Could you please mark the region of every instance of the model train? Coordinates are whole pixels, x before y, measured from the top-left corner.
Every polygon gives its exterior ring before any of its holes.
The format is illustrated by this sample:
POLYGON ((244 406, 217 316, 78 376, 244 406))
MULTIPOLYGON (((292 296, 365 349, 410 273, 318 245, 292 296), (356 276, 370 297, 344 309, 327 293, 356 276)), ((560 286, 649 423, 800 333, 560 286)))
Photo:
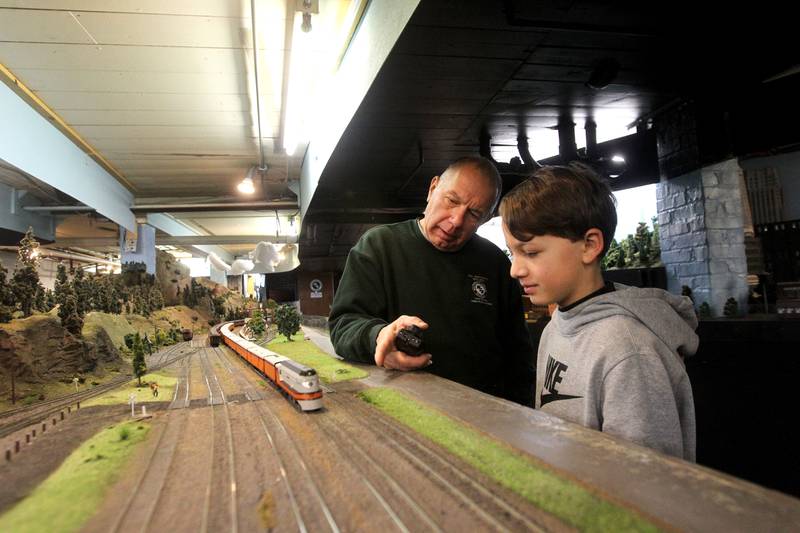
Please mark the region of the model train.
POLYGON ((316 370, 301 364, 289 358, 277 354, 243 338, 232 331, 233 326, 243 325, 244 321, 222 323, 212 328, 209 336, 210 346, 219 346, 220 342, 224 343, 263 375, 272 381, 279 390, 303 411, 319 410, 322 406, 322 392, 316 370))

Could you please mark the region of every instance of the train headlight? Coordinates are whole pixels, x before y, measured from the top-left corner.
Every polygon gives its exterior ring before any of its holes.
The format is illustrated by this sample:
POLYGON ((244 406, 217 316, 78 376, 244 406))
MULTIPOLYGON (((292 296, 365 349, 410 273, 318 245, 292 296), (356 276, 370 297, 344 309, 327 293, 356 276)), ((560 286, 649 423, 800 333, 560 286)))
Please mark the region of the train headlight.
POLYGON ((302 385, 307 388, 311 388, 314 384, 313 381, 305 381, 301 383, 303 384, 302 385))

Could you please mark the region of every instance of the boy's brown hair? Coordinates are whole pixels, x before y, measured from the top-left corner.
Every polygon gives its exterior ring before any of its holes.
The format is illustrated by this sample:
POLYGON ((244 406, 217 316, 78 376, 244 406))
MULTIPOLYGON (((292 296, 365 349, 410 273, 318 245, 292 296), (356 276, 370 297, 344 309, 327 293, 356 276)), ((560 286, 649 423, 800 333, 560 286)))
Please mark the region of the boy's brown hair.
POLYGON ((571 163, 567 166, 549 166, 539 169, 527 179, 515 187, 502 199, 499 210, 502 219, 511 234, 520 241, 527 241, 537 236, 550 235, 569 239, 574 242, 581 240, 589 229, 597 228, 603 233, 604 247, 599 259, 603 257, 608 250, 617 225, 616 202, 608 185, 589 167, 580 163, 571 163))

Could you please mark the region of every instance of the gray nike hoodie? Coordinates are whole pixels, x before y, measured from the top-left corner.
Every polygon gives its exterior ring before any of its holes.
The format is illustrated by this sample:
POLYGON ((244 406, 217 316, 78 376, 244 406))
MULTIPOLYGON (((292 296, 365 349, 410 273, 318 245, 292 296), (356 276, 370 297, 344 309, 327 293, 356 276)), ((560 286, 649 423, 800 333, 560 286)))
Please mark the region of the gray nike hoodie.
POLYGON ((615 291, 594 297, 565 312, 557 311, 543 332, 538 351, 536 394, 536 407, 564 419, 611 434, 686 460, 695 461, 696 432, 692 390, 682 357, 693 355, 698 348, 697 319, 690 299, 653 288, 639 289, 616 284, 615 291))

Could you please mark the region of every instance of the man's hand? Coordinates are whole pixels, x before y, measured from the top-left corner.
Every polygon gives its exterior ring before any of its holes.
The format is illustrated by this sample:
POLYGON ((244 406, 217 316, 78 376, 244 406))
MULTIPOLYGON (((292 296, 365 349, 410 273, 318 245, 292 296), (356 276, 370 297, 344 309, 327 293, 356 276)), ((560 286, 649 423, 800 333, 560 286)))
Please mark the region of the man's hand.
POLYGON ((428 328, 428 324, 417 317, 403 315, 390 324, 381 329, 376 339, 375 362, 377 366, 392 369, 407 371, 426 367, 431 364, 431 354, 427 353, 416 356, 411 356, 397 349, 395 342, 396 335, 402 329, 414 325, 424 330, 428 328))

